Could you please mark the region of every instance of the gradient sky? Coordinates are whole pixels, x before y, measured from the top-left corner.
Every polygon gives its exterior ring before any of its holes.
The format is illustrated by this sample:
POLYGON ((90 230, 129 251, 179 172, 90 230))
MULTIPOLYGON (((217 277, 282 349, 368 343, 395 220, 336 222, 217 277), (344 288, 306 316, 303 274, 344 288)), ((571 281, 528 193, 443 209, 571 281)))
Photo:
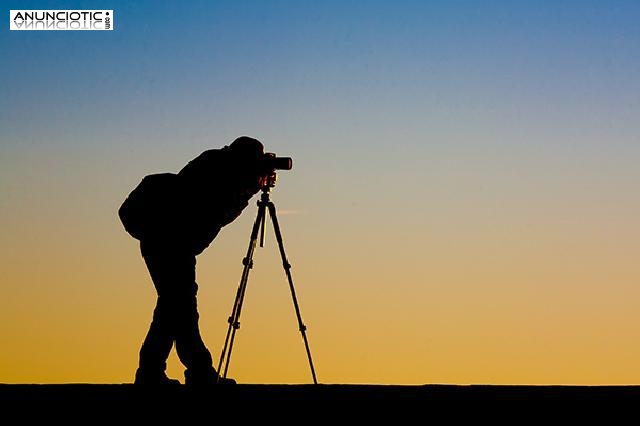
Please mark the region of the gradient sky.
MULTIPOLYGON (((4 21, 0 43, 0 383, 123 383, 133 381, 139 347, 148 328, 156 296, 136 243, 121 227, 116 209, 145 174, 177 170, 202 151, 230 143, 236 136, 249 135, 264 141, 267 151, 293 157, 293 170, 280 172, 273 195, 319 383, 421 384, 639 384, 640 375, 640 1, 305 1, 1 1, 6 19, 10 9, 114 9, 113 31, 11 31, 4 21)), ((268 226, 264 247, 257 249, 228 375, 243 383, 311 383, 310 370, 272 229, 268 226)), ((198 259, 199 304, 202 334, 216 361, 221 351, 256 208, 253 201, 236 222, 230 224, 198 259)), ((167 373, 182 380, 183 369, 173 352, 167 373)))

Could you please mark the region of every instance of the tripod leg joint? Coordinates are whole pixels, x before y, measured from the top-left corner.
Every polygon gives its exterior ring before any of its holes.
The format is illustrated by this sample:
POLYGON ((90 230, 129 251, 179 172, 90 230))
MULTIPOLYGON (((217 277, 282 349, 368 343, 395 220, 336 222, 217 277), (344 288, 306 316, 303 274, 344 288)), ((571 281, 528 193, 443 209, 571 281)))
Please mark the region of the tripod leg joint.
POLYGON ((248 258, 249 257, 245 257, 244 259, 243 257, 242 263, 244 266, 248 266, 249 268, 253 268, 253 260, 248 258))

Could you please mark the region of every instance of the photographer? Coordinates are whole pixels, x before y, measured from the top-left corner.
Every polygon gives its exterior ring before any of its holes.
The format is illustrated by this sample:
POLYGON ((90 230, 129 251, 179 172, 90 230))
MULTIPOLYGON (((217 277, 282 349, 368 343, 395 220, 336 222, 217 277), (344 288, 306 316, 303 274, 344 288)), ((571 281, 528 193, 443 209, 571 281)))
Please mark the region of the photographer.
POLYGON ((151 323, 139 353, 139 363, 135 378, 135 384, 153 385, 180 384, 179 380, 167 378, 166 362, 175 342, 177 354, 185 369, 185 384, 194 386, 221 383, 235 383, 234 379, 218 378, 218 373, 213 366, 211 354, 201 338, 198 322, 199 316, 197 308, 196 257, 208 247, 222 228, 235 220, 247 205, 252 196, 260 190, 263 182, 272 171, 263 167, 264 147, 260 141, 243 135, 224 148, 207 150, 191 161, 177 173, 163 173, 146 176, 129 195, 117 212, 127 232, 140 241, 140 249, 158 296, 151 323))

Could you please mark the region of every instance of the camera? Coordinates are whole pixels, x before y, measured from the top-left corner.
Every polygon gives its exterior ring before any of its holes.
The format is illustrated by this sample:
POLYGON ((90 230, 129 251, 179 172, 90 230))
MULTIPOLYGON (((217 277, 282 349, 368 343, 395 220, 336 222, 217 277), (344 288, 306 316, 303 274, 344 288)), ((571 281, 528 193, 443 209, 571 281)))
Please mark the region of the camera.
POLYGON ((292 170, 292 157, 279 157, 274 153, 266 152, 259 160, 259 167, 264 170, 268 170, 272 171, 279 170, 292 170))
POLYGON ((289 157, 279 157, 274 153, 266 152, 258 159, 258 169, 260 170, 262 175, 259 180, 260 182, 260 187, 264 190, 275 186, 276 178, 276 170, 291 170, 292 166, 292 159, 289 157))

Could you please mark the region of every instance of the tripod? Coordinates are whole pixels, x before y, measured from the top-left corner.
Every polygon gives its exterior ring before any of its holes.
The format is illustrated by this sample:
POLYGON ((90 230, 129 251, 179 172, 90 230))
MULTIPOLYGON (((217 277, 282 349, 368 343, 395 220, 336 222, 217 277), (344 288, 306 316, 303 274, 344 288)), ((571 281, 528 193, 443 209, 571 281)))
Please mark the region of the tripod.
POLYGON ((252 229, 249 245, 246 256, 243 260, 244 265, 240 282, 237 291, 231 315, 228 320, 229 325, 225 340, 224 347, 221 353, 217 370, 220 374, 223 360, 226 360, 222 377, 226 378, 235 335, 240 326, 239 320, 247 284, 249 273, 253 266, 253 256, 257 242, 258 234, 260 234, 260 247, 264 246, 264 234, 267 209, 272 221, 278 244, 294 305, 300 331, 304 340, 305 347, 310 366, 314 384, 318 384, 317 381, 306 334, 306 327, 302 321, 300 311, 295 292, 292 276, 290 270, 291 266, 286 257, 282 237, 277 219, 275 206, 270 199, 270 188, 274 186, 275 180, 275 175, 263 184, 261 197, 258 203, 258 213, 252 229))

